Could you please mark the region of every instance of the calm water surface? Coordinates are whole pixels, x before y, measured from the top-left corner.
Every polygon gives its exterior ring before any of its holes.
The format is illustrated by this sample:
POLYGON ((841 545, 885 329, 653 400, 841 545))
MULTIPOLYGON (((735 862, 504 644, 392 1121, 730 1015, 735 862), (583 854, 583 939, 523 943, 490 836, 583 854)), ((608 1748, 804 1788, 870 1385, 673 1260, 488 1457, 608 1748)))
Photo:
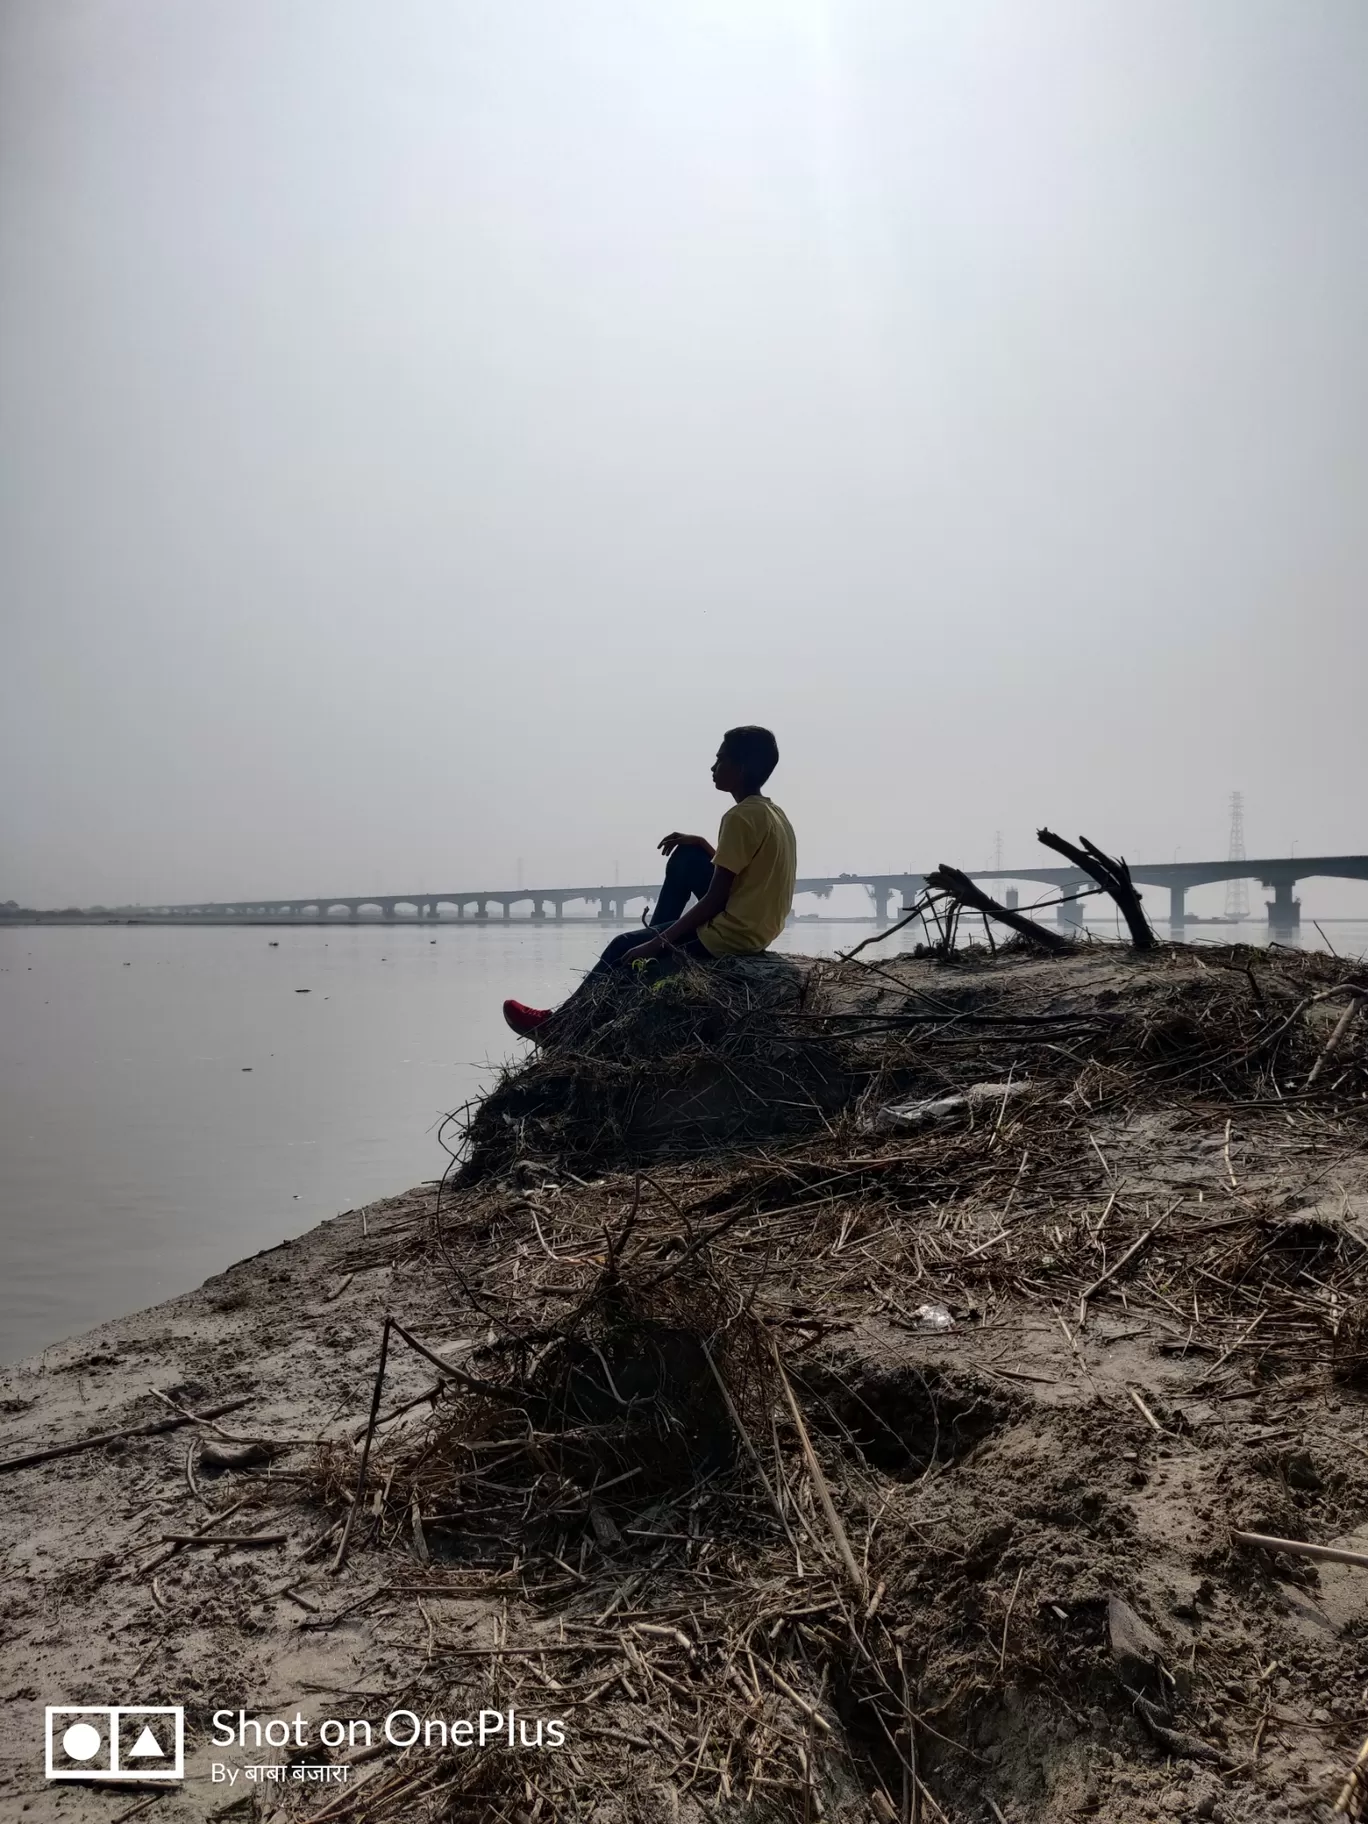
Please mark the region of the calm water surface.
MULTIPOLYGON (((440 1175, 446 1161, 435 1136, 441 1116, 470 1097, 519 1046, 503 1026, 499 1004, 507 993, 540 1005, 564 997, 599 952, 605 933, 593 924, 550 926, 519 920, 438 932, 408 926, 320 928, 37 927, 0 930, 0 1361, 13 1360, 97 1323, 184 1291, 233 1262, 345 1209, 440 1175)), ((786 932, 779 948, 827 955, 856 943, 870 928, 803 923, 786 932)), ((1345 955, 1368 952, 1368 924, 1326 925, 1328 940, 1345 955)), ((1188 930, 1199 941, 1266 940, 1263 926, 1188 930)), ((1309 925, 1302 941, 1321 943, 1309 925)))

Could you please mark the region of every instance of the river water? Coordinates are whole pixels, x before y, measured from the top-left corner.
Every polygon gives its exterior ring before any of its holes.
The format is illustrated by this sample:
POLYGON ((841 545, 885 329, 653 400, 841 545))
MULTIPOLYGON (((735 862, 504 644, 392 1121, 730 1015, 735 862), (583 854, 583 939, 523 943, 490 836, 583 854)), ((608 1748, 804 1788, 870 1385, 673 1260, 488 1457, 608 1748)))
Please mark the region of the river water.
MULTIPOLYGON (((599 952, 605 933, 596 923, 543 924, 521 919, 437 930, 412 924, 278 927, 16 927, 0 929, 0 1362, 13 1360, 97 1323, 187 1290, 234 1261, 301 1232, 327 1216, 440 1175, 447 1161, 436 1140, 441 1116, 473 1096, 521 1046, 503 1026, 499 1005, 506 994, 543 1006, 564 997, 599 952)), ((826 955, 852 946, 873 927, 804 921, 788 929, 777 948, 826 955)), ((1368 923, 1333 923, 1325 935, 1342 955, 1368 953, 1368 923)), ((1189 939, 1267 941, 1265 926, 1188 928, 1189 939)), ((1322 943, 1310 924, 1301 941, 1322 943)))

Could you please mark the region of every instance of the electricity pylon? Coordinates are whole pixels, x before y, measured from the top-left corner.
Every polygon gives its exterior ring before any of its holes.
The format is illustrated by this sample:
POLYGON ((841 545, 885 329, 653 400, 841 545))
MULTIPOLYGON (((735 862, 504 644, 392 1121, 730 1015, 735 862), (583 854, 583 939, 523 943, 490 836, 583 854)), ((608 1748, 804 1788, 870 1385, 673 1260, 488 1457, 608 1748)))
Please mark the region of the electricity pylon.
MULTIPOLYGON (((1243 793, 1234 790, 1230 797, 1231 821, 1228 860, 1241 861, 1246 859, 1244 832, 1244 808, 1243 793)), ((1244 921, 1250 917, 1250 911, 1247 879, 1240 878, 1227 881, 1225 916, 1228 920, 1244 921)))

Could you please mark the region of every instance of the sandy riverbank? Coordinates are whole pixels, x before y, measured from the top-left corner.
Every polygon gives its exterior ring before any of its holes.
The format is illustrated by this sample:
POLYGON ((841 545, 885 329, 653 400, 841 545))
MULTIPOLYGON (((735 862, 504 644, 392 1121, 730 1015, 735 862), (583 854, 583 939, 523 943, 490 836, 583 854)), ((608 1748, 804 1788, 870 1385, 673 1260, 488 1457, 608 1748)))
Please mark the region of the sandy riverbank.
MULTIPOLYGON (((0 1476, 3 1703, 8 1721, 0 1754, 0 1818, 108 1821, 158 1789, 48 1784, 44 1778, 44 1708, 50 1704, 180 1704, 190 1715, 185 1784, 166 1788, 154 1805, 158 1819, 202 1819, 236 1796, 208 1780, 213 1759, 237 1766, 274 1757, 210 1749, 203 1724, 218 1706, 319 1717, 375 1712, 370 1700, 347 1695, 377 1675, 371 1649, 385 1604, 326 1630, 308 1624, 376 1589, 375 1567, 362 1560, 328 1577, 329 1551, 308 1558, 307 1547, 329 1524, 326 1517, 289 1499, 308 1448, 285 1450, 269 1464, 221 1471, 194 1465, 211 1427, 190 1427, 114 1443, 0 1476), (260 1549, 199 1548, 180 1551, 152 1571, 167 1534, 193 1532, 217 1511, 228 1530, 285 1532, 283 1543, 260 1549), (297 1586, 302 1602, 279 1592, 297 1586)), ((0 1458, 176 1416, 151 1388, 196 1412, 240 1401, 221 1423, 233 1435, 305 1440, 345 1434, 367 1414, 382 1307, 394 1300, 420 1325, 433 1302, 425 1276, 395 1267, 432 1192, 421 1189, 323 1223, 305 1236, 244 1261, 190 1294, 99 1327, 0 1373, 0 1458)), ((388 1388, 395 1402, 432 1384, 434 1375, 417 1357, 393 1363, 388 1388)), ((453 1333, 444 1317, 433 1338, 450 1347, 453 1333)))
POLYGON ((1364 1732, 1368 1571, 1242 1547, 1237 1530, 1368 1548, 1364 1301, 1368 1238, 1368 1062, 1360 1031, 1308 1086, 1354 981, 1334 960, 1172 949, 1141 959, 1115 949, 832 965, 776 961, 772 975, 673 986, 572 1034, 497 1090, 476 1124, 474 1163, 437 1224, 431 1186, 334 1220, 171 1301, 48 1351, 0 1376, 2 1457, 174 1415, 151 1387, 195 1413, 242 1399, 219 1429, 281 1446, 269 1463, 211 1466, 232 1441, 197 1425, 2 1474, 4 1743, 0 1819, 206 1818, 698 1820, 707 1817, 950 1820, 1326 1820, 1364 1732), (50 1786, 43 1779, 43 1707, 63 1702, 185 1706, 188 1779, 166 1788, 50 1786), (481 1710, 565 1723, 565 1748, 386 1746, 385 1715, 475 1719, 481 1710), (451 1373, 392 1333, 377 1436, 347 1564, 329 1571, 356 1478, 387 1310, 451 1373), (213 1785, 210 1768, 355 1760, 348 1787, 213 1785), (308 1750, 214 1747, 215 1711, 303 1720, 308 1750), (378 1753, 320 1755, 311 1739, 325 1718, 368 1721, 378 1753), (269 1546, 171 1546, 203 1526, 271 1536, 269 1546))

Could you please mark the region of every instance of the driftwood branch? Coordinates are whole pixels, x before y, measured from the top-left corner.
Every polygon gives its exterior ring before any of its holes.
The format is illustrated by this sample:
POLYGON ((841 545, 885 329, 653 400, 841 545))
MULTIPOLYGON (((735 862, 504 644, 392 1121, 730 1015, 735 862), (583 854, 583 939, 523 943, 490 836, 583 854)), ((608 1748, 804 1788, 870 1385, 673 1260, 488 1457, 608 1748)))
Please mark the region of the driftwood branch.
POLYGON ((949 895, 952 899, 1000 922, 1046 950, 1057 952, 1069 948, 1069 939, 996 902, 959 869, 942 864, 927 876, 927 883, 949 895))
POLYGON ((0 1473, 13 1471, 131 1438, 158 1435, 189 1424, 204 1423, 248 1404, 251 1396, 244 1396, 215 1406, 204 1413, 196 1415, 182 1413, 175 1417, 147 1422, 97 1434, 72 1442, 49 1447, 0 1461, 0 1473))
POLYGON ((1037 833, 1039 841, 1045 846, 1066 857, 1087 874, 1115 900, 1127 922, 1135 949, 1143 951, 1155 948, 1156 938, 1141 907, 1139 894, 1133 883, 1125 858, 1111 858, 1085 837, 1080 837, 1080 846, 1074 845, 1043 827, 1037 833))
POLYGON ((932 895, 922 894, 912 907, 905 910, 905 915, 896 923, 864 939, 847 952, 839 953, 838 960, 842 962, 848 962, 861 951, 874 943, 881 942, 895 934, 923 914, 932 902, 932 895))
POLYGON ((1231 1537, 1234 1542, 1244 1546, 1296 1556, 1368 1568, 1368 1554, 1339 1547, 1318 1545, 1308 1542, 1242 1531, 1232 1531, 1231 1537))
POLYGON ((1356 994, 1344 1009, 1321 1054, 1316 1061, 1307 1077, 1306 1088, 1312 1087, 1337 1052, 1351 1023, 1363 1004, 1364 996, 1356 994))

